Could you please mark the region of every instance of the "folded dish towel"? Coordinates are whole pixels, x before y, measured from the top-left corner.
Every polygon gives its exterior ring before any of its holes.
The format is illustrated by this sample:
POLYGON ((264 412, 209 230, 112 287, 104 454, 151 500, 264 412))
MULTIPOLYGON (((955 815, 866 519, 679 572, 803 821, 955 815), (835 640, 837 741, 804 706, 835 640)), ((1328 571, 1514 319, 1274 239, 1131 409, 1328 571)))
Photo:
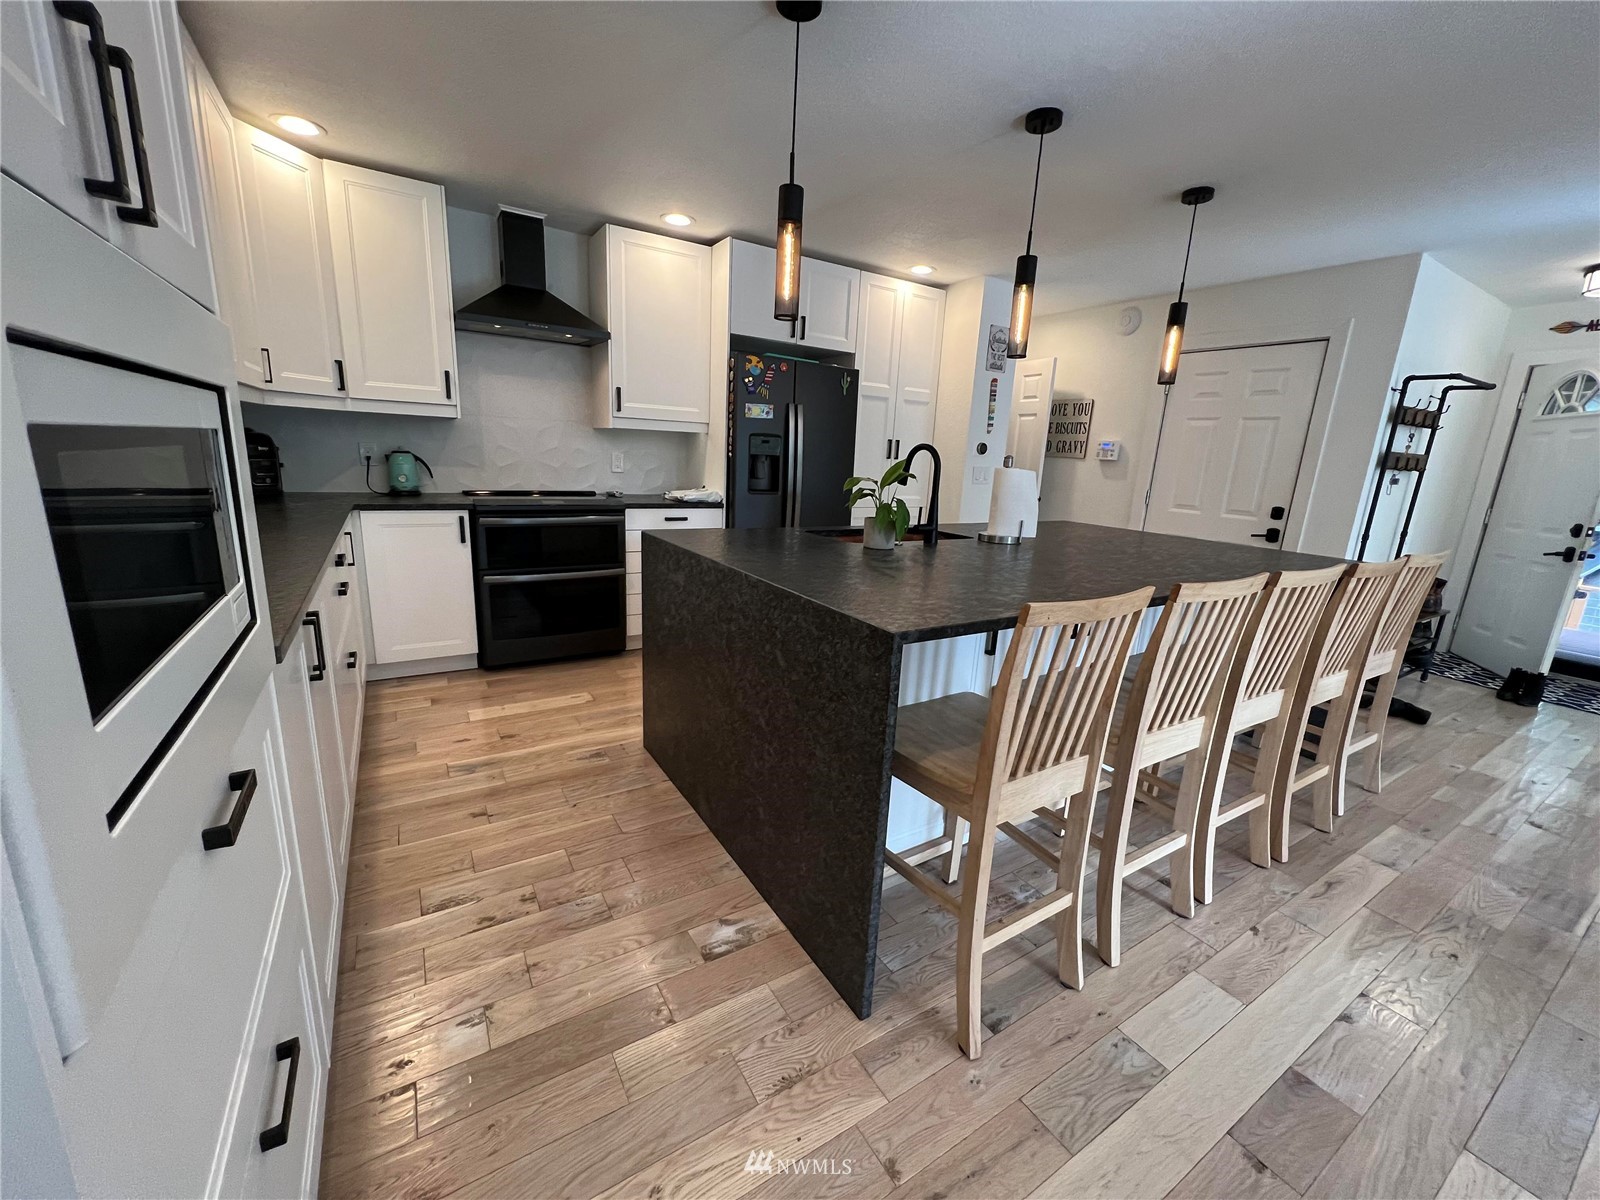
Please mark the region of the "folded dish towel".
POLYGON ((669 490, 665 494, 668 499, 678 501, 701 503, 722 503, 723 495, 717 490, 701 487, 687 489, 669 490))

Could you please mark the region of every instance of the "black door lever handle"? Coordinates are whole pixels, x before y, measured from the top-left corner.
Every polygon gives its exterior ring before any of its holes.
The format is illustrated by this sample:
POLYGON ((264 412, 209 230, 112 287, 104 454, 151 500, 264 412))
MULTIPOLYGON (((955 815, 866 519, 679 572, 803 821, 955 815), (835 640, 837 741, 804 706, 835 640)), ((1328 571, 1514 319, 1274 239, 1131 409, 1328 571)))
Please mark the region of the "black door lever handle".
POLYGON ((1568 547, 1561 551, 1543 552, 1542 556, 1549 557, 1557 557, 1566 563, 1571 563, 1577 560, 1577 550, 1573 547, 1568 547))
POLYGON ((1264 539, 1268 544, 1275 544, 1281 539, 1281 532, 1277 527, 1273 527, 1261 533, 1255 533, 1248 535, 1254 538, 1264 539))

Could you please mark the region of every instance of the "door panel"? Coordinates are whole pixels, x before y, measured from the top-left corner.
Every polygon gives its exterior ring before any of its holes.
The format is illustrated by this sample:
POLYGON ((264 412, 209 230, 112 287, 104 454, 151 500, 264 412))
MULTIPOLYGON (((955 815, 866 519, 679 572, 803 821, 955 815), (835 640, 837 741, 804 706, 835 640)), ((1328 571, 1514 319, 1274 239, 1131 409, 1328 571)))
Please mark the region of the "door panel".
POLYGON ((804 316, 804 346, 834 352, 849 352, 855 349, 862 273, 857 269, 804 257, 802 261, 800 311, 804 316))
POLYGON ((1006 453, 1014 458, 1014 467, 1041 472, 1047 434, 1057 359, 1050 357, 1023 360, 1017 364, 1017 374, 1007 441, 1006 453))
POLYGON ((475 653, 478 649, 471 548, 461 531, 466 512, 439 510, 422 512, 366 512, 362 514, 362 542, 364 553, 365 593, 368 597, 375 661, 383 664, 475 653))
POLYGON ((1184 353, 1177 384, 1172 388, 1159 442, 1145 528, 1151 531, 1252 545, 1282 545, 1260 535, 1284 528, 1284 518, 1270 518, 1271 509, 1291 507, 1327 342, 1323 341, 1184 353))
POLYGON ((1589 533, 1600 507, 1600 378, 1590 361, 1581 359, 1535 367, 1529 374, 1527 388, 1451 647, 1457 653, 1500 674, 1517 667, 1538 672, 1548 670, 1561 623, 1584 566, 1577 554, 1590 552, 1595 540, 1589 533), (1575 561, 1566 563, 1559 555, 1571 548, 1575 561))
POLYGON ((857 358, 858 380, 857 426, 854 465, 856 475, 878 478, 889 462, 894 418, 895 354, 901 316, 901 304, 893 281, 878 276, 867 276, 863 284, 857 358))

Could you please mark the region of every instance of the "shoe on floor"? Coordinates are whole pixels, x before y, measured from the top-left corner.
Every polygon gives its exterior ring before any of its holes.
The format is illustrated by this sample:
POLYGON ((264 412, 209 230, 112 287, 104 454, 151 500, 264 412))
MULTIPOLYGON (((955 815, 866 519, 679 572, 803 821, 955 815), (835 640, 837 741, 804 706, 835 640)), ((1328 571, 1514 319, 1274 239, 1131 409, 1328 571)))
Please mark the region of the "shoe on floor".
POLYGON ((1515 702, 1519 705, 1527 707, 1536 707, 1543 701, 1546 688, 1547 676, 1542 673, 1526 673, 1521 689, 1514 698, 1515 702))
POLYGON ((1514 668, 1496 691, 1497 698, 1504 701, 1516 702, 1519 695, 1525 686, 1529 673, 1523 668, 1514 668))

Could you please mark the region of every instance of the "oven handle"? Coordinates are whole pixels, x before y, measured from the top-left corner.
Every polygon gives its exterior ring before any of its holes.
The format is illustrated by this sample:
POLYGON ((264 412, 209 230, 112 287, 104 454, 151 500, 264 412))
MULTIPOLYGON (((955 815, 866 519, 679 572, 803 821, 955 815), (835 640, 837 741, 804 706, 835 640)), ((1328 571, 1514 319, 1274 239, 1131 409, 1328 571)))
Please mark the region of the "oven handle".
POLYGON ((478 526, 518 526, 574 524, 609 524, 622 525, 624 520, 622 514, 594 514, 586 515, 539 517, 478 517, 478 526))
POLYGON ((607 569, 571 572, 547 572, 507 575, 482 575, 481 580, 487 586, 501 584, 590 579, 623 576, 626 572, 625 566, 607 569))

